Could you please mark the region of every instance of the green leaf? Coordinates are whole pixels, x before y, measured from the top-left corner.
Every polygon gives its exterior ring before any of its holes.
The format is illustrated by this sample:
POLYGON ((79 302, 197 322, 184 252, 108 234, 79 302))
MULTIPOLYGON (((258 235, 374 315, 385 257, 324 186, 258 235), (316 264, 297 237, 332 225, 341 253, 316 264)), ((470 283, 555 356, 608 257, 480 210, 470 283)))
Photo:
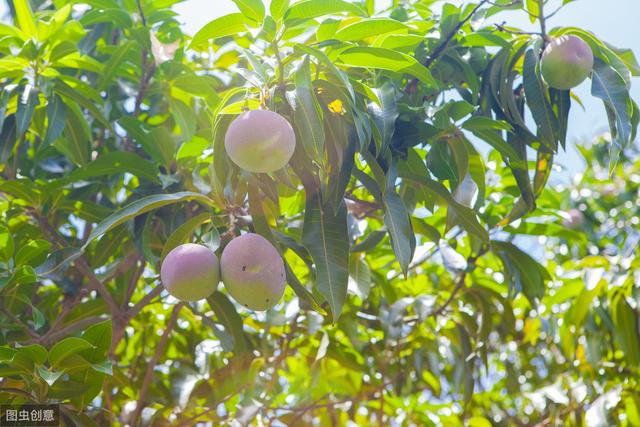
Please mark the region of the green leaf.
POLYGON ((347 188, 351 179, 357 142, 355 133, 352 127, 348 126, 344 121, 334 117, 333 119, 325 122, 328 150, 328 163, 330 167, 328 174, 328 181, 326 186, 325 197, 326 200, 335 211, 342 202, 347 188))
POLYGON ((362 300, 367 298, 369 294, 372 283, 372 277, 370 268, 363 256, 352 255, 349 264, 350 269, 349 270, 350 279, 355 286, 355 290, 362 300))
POLYGON ((213 20, 200 29, 194 36, 191 42, 191 47, 195 49, 200 49, 206 46, 209 40, 238 34, 246 31, 245 20, 244 15, 240 13, 233 13, 213 20))
MULTIPOLYGON (((51 245, 47 240, 37 239, 28 242, 18 250, 15 256, 15 264, 18 266, 25 265, 35 260, 37 263, 41 256, 49 252, 51 248, 51 245)), ((0 227, 0 247, 4 246, 1 244, 2 236, 2 232, 0 227)))
POLYGON ((566 141, 568 126, 569 113, 571 106, 571 92, 568 90, 563 91, 552 89, 550 91, 551 103, 555 113, 557 121, 557 137, 563 149, 566 149, 566 141))
POLYGON ((171 112, 177 125, 179 126, 184 141, 190 141, 194 136, 196 129, 196 117, 192 108, 188 106, 183 102, 172 97, 169 102, 171 112))
POLYGON ((532 305, 536 307, 536 301, 542 298, 545 292, 545 282, 551 280, 551 276, 545 268, 529 255, 510 242, 504 242, 492 240, 491 243, 492 249, 500 258, 506 270, 505 275, 507 280, 510 285, 510 290, 517 292, 523 292, 532 305))
POLYGON ((542 151, 538 151, 537 156, 536 166, 536 170, 534 176, 534 180, 533 187, 534 197, 537 199, 542 193, 551 174, 553 165, 553 153, 546 153, 542 151))
POLYGON ((577 231, 568 229, 562 225, 551 222, 543 222, 539 223, 522 221, 517 227, 508 226, 504 230, 514 234, 553 237, 557 237, 563 239, 577 241, 586 243, 587 239, 585 234, 577 231))
POLYGON ((296 73, 295 81, 296 87, 295 97, 294 123, 298 132, 299 138, 299 142, 302 143, 308 155, 314 160, 319 161, 323 158, 325 137, 322 115, 322 111, 316 98, 312 85, 309 56, 306 56, 296 73))
POLYGON ((108 360, 106 360, 101 362, 92 364, 92 369, 97 372, 112 376, 113 374, 113 369, 112 362, 108 360))
POLYGON ((402 199, 396 192, 394 186, 388 185, 384 195, 384 206, 385 210, 384 217, 384 221, 389 233, 393 250, 400 265, 403 273, 406 277, 409 265, 412 259, 415 250, 416 242, 409 214, 402 199))
POLYGON ((274 20, 279 21, 285 14, 289 7, 290 0, 272 0, 270 4, 270 13, 274 20))
POLYGON ((524 89, 528 106, 538 127, 538 137, 541 144, 545 146, 548 151, 557 152, 557 139, 554 132, 557 126, 554 114, 547 93, 547 89, 540 75, 540 60, 534 49, 526 50, 523 68, 524 78, 524 89))
POLYGON ((611 132, 614 137, 618 149, 623 149, 631 142, 631 136, 634 132, 632 124, 633 109, 633 105, 623 77, 611 67, 596 57, 592 75, 592 86, 591 91, 592 95, 603 100, 606 107, 611 114, 611 132))
POLYGON ((70 247, 51 252, 43 264, 38 266, 34 273, 39 277, 46 278, 54 277, 59 270, 65 267, 70 263, 81 256, 82 252, 80 248, 70 247))
POLYGON ((113 8, 107 8, 105 9, 102 8, 98 9, 92 9, 83 14, 79 21, 86 27, 104 22, 111 23, 120 28, 129 28, 132 26, 133 22, 130 15, 124 10, 113 8))
POLYGON ((317 289, 330 305, 334 323, 340 316, 347 293, 349 271, 348 267, 349 253, 349 244, 347 226, 347 213, 344 200, 340 205, 335 213, 331 207, 323 204, 319 193, 311 194, 307 193, 304 223, 302 234, 302 242, 309 252, 315 264, 317 289))
POLYGON ((460 341, 460 358, 459 362, 463 365, 464 396, 465 407, 469 405, 473 397, 475 381, 473 376, 474 356, 472 352, 472 346, 470 337, 468 331, 460 324, 456 324, 456 327, 460 341))
POLYGON ((373 102, 369 103, 369 111, 374 120, 380 134, 381 142, 378 152, 383 154, 391 144, 395 129, 395 124, 399 114, 398 106, 396 101, 397 91, 395 87, 390 82, 386 82, 382 87, 373 90, 380 101, 379 105, 373 102))
POLYGON ((344 88, 348 91, 352 101, 355 101, 355 94, 353 86, 346 72, 338 68, 330 58, 321 50, 299 43, 294 46, 294 50, 300 51, 316 58, 332 73, 339 78, 344 88))
POLYGON ((431 192, 437 197, 445 202, 450 208, 454 210, 457 219, 461 226, 470 233, 474 234, 479 237, 485 242, 489 242, 489 238, 487 230, 479 223, 473 210, 458 203, 454 200, 451 194, 443 185, 438 182, 433 180, 426 176, 416 174, 412 172, 404 171, 400 171, 400 177, 408 179, 422 185, 426 190, 431 192))
POLYGON ((66 103, 69 114, 67 114, 64 133, 65 138, 60 138, 55 141, 53 145, 71 161, 77 165, 82 166, 86 164, 89 160, 89 156, 91 133, 90 129, 82 112, 75 104, 66 103))
MULTIPOLYGON (((8 105, 9 100, 12 94, 12 91, 5 87, 0 93, 0 135, 2 132, 3 128, 6 117, 6 113, 8 105)), ((0 162, 3 162, 2 158, 0 158, 0 162)))
POLYGON ((14 252, 14 240, 10 231, 6 226, 0 224, 0 260, 7 264, 13 256, 14 252))
POLYGON ((352 47, 340 52, 339 61, 348 66, 375 69, 379 69, 408 74, 417 78, 430 87, 437 87, 437 83, 428 69, 414 58, 408 55, 389 49, 373 47, 352 47))
POLYGON ((50 387, 66 372, 63 370, 57 371, 53 371, 41 366, 37 368, 40 376, 50 387))
POLYGON ((67 358, 84 350, 93 349, 93 345, 85 339, 76 337, 68 337, 56 343, 49 351, 49 362, 54 369, 67 358))
POLYGON ((189 241, 191 236, 195 230, 198 227, 211 218, 211 214, 206 212, 191 218, 179 226, 168 238, 163 247, 160 259, 162 261, 171 250, 180 245, 189 241))
POLYGON ((118 82, 113 79, 126 58, 136 46, 136 42, 131 40, 121 45, 115 47, 111 56, 105 63, 103 72, 101 73, 98 85, 98 90, 102 91, 110 84, 115 84, 118 82))
POLYGON ((98 363, 103 361, 107 358, 112 339, 112 321, 108 319, 93 325, 83 332, 82 337, 85 340, 93 346, 92 348, 80 351, 81 356, 90 363, 98 363))
MULTIPOLYGON (((429 171, 426 166, 424 161, 415 149, 409 149, 407 152, 407 159, 398 161, 398 169, 401 175, 407 172, 419 175, 429 176, 429 171)), ((432 192, 426 190, 425 187, 414 182, 407 183, 413 187, 416 192, 417 202, 422 202, 428 210, 433 211, 435 204, 435 198, 432 192)))
POLYGON ((194 95, 218 97, 214 85, 215 81, 209 76, 203 76, 197 75, 191 72, 192 73, 181 74, 170 83, 175 87, 188 93, 194 95))
POLYGON ((333 15, 347 12, 353 15, 366 16, 366 11, 360 6, 348 1, 340 0, 305 0, 296 3, 290 7, 288 12, 285 17, 285 21, 289 21, 301 19, 310 19, 328 15, 333 15))
POLYGON ((255 22, 259 24, 263 21, 265 14, 265 10, 264 5, 261 0, 232 0, 240 10, 242 14, 250 20, 255 22))
POLYGON ((374 18, 370 19, 366 19, 347 25, 336 32, 333 38, 342 41, 355 41, 362 40, 369 37, 381 35, 392 32, 396 34, 406 33, 408 31, 409 27, 401 22, 393 19, 385 18, 374 18))
POLYGON ((296 276, 291 267, 285 260, 285 267, 287 282, 294 291, 303 304, 305 303, 309 304, 310 308, 314 310, 324 316, 328 313, 322 308, 319 302, 315 297, 299 280, 296 276))
POLYGON ((20 94, 18 101, 16 116, 16 123, 18 135, 20 137, 25 134, 25 133, 29 127, 34 110, 36 106, 39 102, 37 89, 30 85, 26 85, 22 94, 20 94))
POLYGON ((233 304, 224 294, 219 291, 215 291, 211 296, 207 297, 207 301, 213 310, 218 320, 224 325, 225 329, 231 333, 234 343, 234 352, 237 354, 245 353, 250 351, 250 343, 243 329, 243 323, 242 319, 237 312, 233 304))
POLYGON ((209 206, 213 206, 213 201, 206 196, 198 193, 190 192, 181 192, 172 194, 158 194, 145 197, 133 202, 106 218, 95 227, 85 243, 82 247, 83 250, 94 240, 103 234, 123 223, 137 216, 149 211, 168 205, 187 201, 191 200, 195 200, 209 206))
POLYGON ((529 15, 529 18, 531 23, 535 23, 538 18, 539 18, 540 14, 539 0, 525 0, 525 8, 529 15))
POLYGON ((173 155, 172 151, 176 146, 170 147, 173 143, 169 136, 167 141, 166 128, 155 128, 151 131, 148 130, 143 122, 133 117, 122 117, 117 123, 127 132, 128 136, 135 140, 152 159, 159 164, 164 165, 171 162, 173 155), (160 133, 166 134, 159 139, 160 133), (164 131, 156 131, 156 129, 164 129, 164 131))
POLYGON ((48 101, 47 108, 47 132, 43 144, 48 145, 54 142, 62 133, 66 123, 67 109, 60 96, 55 95, 48 101))
POLYGON ((640 366, 640 337, 638 334, 639 329, 637 314, 627 301, 624 295, 621 291, 614 291, 611 300, 611 314, 613 322, 615 326, 615 335, 624 353, 625 359, 630 366, 636 367, 640 366))
POLYGON ((107 175, 112 175, 128 173, 150 181, 159 183, 158 174, 158 168, 150 162, 133 153, 118 151, 114 151, 102 155, 92 162, 74 171, 69 176, 69 180, 76 181, 107 175))
POLYGON ((89 99, 86 97, 93 94, 92 98, 97 96, 99 100, 99 95, 93 93, 89 90, 80 86, 74 88, 61 81, 55 83, 54 91, 60 95, 61 95, 67 107, 74 106, 76 111, 81 112, 80 106, 88 111, 101 125, 105 126, 108 130, 113 131, 112 125, 104 116, 96 104, 97 99, 93 100, 89 99))
POLYGON ((36 35, 37 31, 36 22, 31 8, 28 0, 13 0, 13 6, 15 10, 17 24, 20 29, 25 32, 26 35, 32 37, 36 35))
POLYGON ((621 49, 613 46, 605 42, 605 44, 608 48, 616 54, 628 69, 633 76, 640 76, 640 66, 633 50, 628 48, 621 49))
POLYGON ((33 344, 17 348, 17 354, 21 355, 30 360, 37 365, 43 365, 47 360, 48 356, 48 352, 46 348, 39 344, 33 344))
MULTIPOLYGON (((37 306, 33 305, 29 299, 25 297, 26 301, 25 301, 31 309, 31 313, 33 325, 34 330, 37 331, 45 325, 46 320, 42 312, 37 306)), ((19 296, 24 296, 23 294, 19 296)))

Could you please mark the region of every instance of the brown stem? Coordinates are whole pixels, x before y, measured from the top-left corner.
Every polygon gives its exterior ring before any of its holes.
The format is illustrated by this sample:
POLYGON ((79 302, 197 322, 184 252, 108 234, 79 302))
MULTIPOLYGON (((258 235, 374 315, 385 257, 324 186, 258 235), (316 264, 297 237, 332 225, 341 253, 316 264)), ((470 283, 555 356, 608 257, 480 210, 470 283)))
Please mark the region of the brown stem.
POLYGON ((173 307, 171 315, 164 332, 156 348, 156 352, 150 361, 147 367, 140 391, 136 407, 131 419, 131 425, 136 426, 143 407, 146 394, 153 376, 153 372, 164 350, 169 338, 169 336, 177 320, 178 314, 185 303, 180 303, 173 307))

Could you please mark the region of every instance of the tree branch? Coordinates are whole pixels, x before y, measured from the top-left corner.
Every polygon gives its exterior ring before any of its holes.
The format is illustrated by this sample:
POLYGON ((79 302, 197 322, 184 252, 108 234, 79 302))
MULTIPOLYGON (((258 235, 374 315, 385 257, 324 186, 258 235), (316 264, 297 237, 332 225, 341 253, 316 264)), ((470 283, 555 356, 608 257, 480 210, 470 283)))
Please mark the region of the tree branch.
POLYGON ((178 315, 181 309, 184 305, 184 303, 179 303, 173 307, 171 315, 164 332, 157 347, 155 353, 147 367, 140 391, 136 407, 131 419, 131 425, 136 426, 143 407, 146 394, 153 376, 153 372, 165 348, 169 338, 169 336, 177 320, 178 315))
MULTIPOLYGON (((120 311, 115 301, 104 284, 97 278, 89 264, 84 253, 75 262, 76 268, 89 280, 90 288, 96 290, 105 301, 105 302, 113 314, 119 315, 120 311)), ((50 240, 61 248, 65 248, 68 247, 68 242, 60 236, 56 230, 52 227, 47 218, 34 210, 31 210, 32 215, 38 222, 48 236, 50 240)))
POLYGON ((463 272, 460 276, 457 282, 455 287, 451 293, 448 299, 438 308, 430 314, 430 317, 437 317, 444 313, 448 307, 453 301, 460 290, 465 284, 465 280, 467 276, 467 272, 463 272))
POLYGON ((544 15, 544 0, 538 0, 539 10, 539 15, 538 19, 540 23, 541 35, 542 33, 543 38, 546 38, 546 19, 544 15))

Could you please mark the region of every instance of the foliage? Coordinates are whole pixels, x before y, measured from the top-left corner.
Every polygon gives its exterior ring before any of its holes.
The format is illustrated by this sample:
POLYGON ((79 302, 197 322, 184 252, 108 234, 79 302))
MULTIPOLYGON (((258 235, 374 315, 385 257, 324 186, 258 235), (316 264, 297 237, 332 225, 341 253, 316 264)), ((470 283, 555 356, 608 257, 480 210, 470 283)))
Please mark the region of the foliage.
POLYGON ((488 425, 586 423, 640 425, 637 244, 640 157, 633 150, 640 112, 627 91, 640 70, 632 51, 615 48, 580 28, 548 28, 543 1, 481 1, 460 6, 433 0, 398 1, 383 11, 373 1, 273 0, 267 9, 260 0, 234 0, 240 12, 213 20, 191 38, 182 33, 171 1, 94 0, 45 2, 10 1, 14 24, 0 23, 0 243, 0 401, 62 402, 65 419, 77 425, 128 424, 191 425, 198 421, 268 424, 343 424, 488 425), (193 240, 219 251, 240 231, 255 231, 274 243, 285 257, 288 287, 283 302, 265 314, 249 312, 232 301, 222 289, 197 304, 182 304, 164 293, 158 277, 160 260, 175 246, 193 240), (596 58, 591 80, 593 96, 603 99, 611 132, 591 149, 582 148, 588 166, 578 182, 562 190, 547 186, 555 154, 566 146, 569 107, 579 99, 568 91, 549 90, 539 73, 540 54, 549 36, 575 34, 590 44, 596 58), (256 107, 277 111, 291 121, 299 143, 289 167, 272 174, 251 174, 236 168, 223 151, 225 130, 239 113, 256 107), (483 21, 508 10, 525 8, 541 31, 533 33, 483 21), (562 215, 573 206, 586 213, 584 229, 565 228, 562 215))

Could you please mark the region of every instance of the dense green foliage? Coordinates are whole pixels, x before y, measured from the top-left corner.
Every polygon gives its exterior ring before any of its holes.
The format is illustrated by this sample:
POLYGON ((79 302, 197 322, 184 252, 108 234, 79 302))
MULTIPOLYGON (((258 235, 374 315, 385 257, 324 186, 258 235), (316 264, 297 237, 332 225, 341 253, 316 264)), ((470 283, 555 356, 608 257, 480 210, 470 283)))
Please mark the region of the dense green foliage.
POLYGON ((0 402, 60 402, 69 425, 193 425, 197 422, 306 425, 474 425, 640 425, 639 231, 640 157, 633 147, 640 112, 627 91, 640 70, 632 51, 615 48, 578 28, 549 27, 555 1, 480 0, 460 7, 436 0, 397 0, 389 10, 379 10, 373 0, 273 0, 266 9, 261 0, 234 0, 241 12, 215 19, 191 38, 183 33, 171 6, 179 0, 9 1, 14 22, 0 26, 0 402), (205 301, 185 304, 169 296, 159 281, 160 260, 185 241, 207 245, 219 255, 233 237, 251 230, 271 241, 284 257, 288 285, 282 302, 265 313, 255 313, 235 303, 222 286, 205 301), (550 90, 540 75, 540 54, 551 36, 574 34, 588 43, 596 59, 591 77, 592 95, 603 100, 611 132, 581 150, 588 167, 570 186, 547 186, 557 152, 565 148, 569 107, 579 99, 568 91, 550 90), (224 152, 225 131, 245 109, 275 110, 292 123, 298 143, 288 167, 268 175, 240 171, 224 152), (525 8, 537 32, 483 22, 506 11, 525 8))

